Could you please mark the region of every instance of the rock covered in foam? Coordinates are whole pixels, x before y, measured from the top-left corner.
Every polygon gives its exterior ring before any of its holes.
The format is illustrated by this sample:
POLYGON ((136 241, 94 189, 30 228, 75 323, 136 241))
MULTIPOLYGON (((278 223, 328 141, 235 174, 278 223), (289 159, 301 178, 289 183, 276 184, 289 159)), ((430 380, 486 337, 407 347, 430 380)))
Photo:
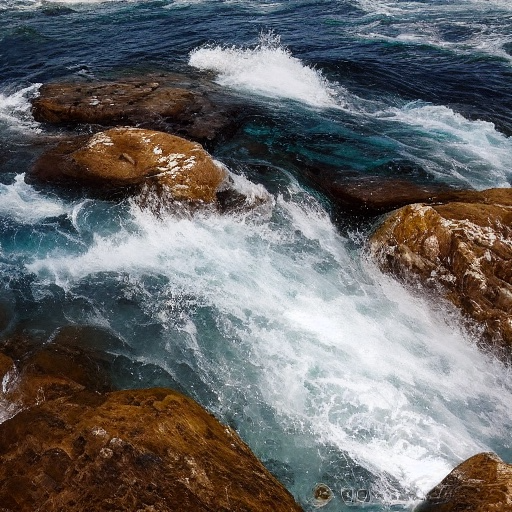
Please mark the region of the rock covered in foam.
POLYGON ((504 463, 495 453, 481 453, 470 458, 459 465, 441 482, 428 493, 424 502, 415 509, 416 512, 453 512, 458 511, 487 512, 496 511, 503 512, 512 510, 512 465, 504 463))
POLYGON ((226 171, 212 159, 208 153, 198 144, 163 132, 127 127, 122 127, 100 132, 88 137, 80 137, 67 141, 60 142, 57 146, 41 156, 26 179, 30 182, 45 182, 70 185, 80 184, 105 190, 112 190, 133 187, 138 190, 145 186, 154 186, 159 190, 167 192, 172 199, 210 203, 215 201, 217 191, 226 178, 226 171))
POLYGON ((104 394, 80 391, 72 395, 45 402, 23 411, 0 425, 0 501, 3 511, 72 511, 134 510, 157 511, 267 510, 288 512, 301 510, 288 492, 261 464, 233 430, 224 426, 191 399, 168 389, 153 389, 113 392, 104 394))
POLYGON ((386 218, 373 234, 370 242, 371 252, 382 268, 405 277, 418 276, 427 284, 442 285, 446 296, 465 313, 484 325, 486 333, 492 339, 507 345, 509 354, 512 340, 512 189, 492 189, 482 192, 467 192, 468 202, 456 202, 433 206, 415 204, 399 209, 386 218))

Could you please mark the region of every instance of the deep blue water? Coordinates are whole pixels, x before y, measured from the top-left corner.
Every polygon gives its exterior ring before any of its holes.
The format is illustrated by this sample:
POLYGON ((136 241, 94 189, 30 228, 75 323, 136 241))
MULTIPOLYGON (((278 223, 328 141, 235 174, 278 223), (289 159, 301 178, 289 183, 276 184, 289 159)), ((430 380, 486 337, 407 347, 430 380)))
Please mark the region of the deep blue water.
POLYGON ((370 224, 334 211, 329 199, 311 185, 310 173, 346 176, 379 175, 465 188, 509 187, 512 179, 512 87, 512 8, 506 0, 385 1, 381 0, 267 1, 245 0, 100 2, 5 0, 0 4, 0 301, 13 315, 3 337, 21 328, 45 342, 63 325, 91 325, 107 350, 122 357, 117 377, 119 386, 169 385, 189 394, 235 429, 308 511, 314 508, 312 488, 321 481, 333 488, 334 498, 323 510, 359 509, 362 504, 343 502, 343 490, 369 489, 373 510, 408 509, 457 463, 478 451, 492 449, 511 462, 512 386, 508 368, 477 351, 471 335, 460 328, 457 313, 442 305, 437 307, 377 271, 365 257, 364 242, 370 224), (60 130, 37 124, 30 115, 29 100, 37 94, 38 84, 53 80, 98 79, 155 72, 212 73, 219 85, 251 107, 241 126, 209 149, 235 173, 265 187, 273 198, 273 208, 247 216, 198 216, 192 219, 156 218, 127 201, 119 203, 68 196, 24 184, 24 174, 60 130))

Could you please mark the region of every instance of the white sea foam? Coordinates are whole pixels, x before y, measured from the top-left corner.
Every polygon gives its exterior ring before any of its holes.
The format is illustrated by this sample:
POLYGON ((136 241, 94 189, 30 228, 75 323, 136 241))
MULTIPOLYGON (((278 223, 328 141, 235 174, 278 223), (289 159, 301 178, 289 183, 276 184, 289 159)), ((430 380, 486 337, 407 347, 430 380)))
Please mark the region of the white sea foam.
MULTIPOLYGON (((294 449, 286 454, 290 464, 300 467, 304 456, 300 447, 318 443, 336 447, 382 478, 386 488, 386 473, 398 479, 411 493, 421 495, 441 479, 458 461, 488 448, 495 437, 509 442, 512 422, 512 386, 506 368, 482 355, 456 327, 449 325, 422 300, 414 297, 347 249, 347 241, 338 235, 327 214, 312 200, 292 191, 292 200, 278 198, 273 219, 269 224, 242 224, 230 216, 188 219, 156 218, 134 206, 132 214, 137 231, 121 230, 114 236, 96 238, 91 247, 80 256, 56 255, 31 262, 27 268, 42 279, 68 289, 102 271, 129 275, 135 291, 138 286, 147 312, 166 329, 175 328, 175 298, 164 299, 143 291, 142 278, 148 275, 164 275, 168 281, 166 287, 213 311, 220 336, 212 353, 209 336, 200 336, 201 320, 185 311, 181 314, 182 336, 172 338, 172 346, 183 344, 191 367, 218 397, 221 411, 228 410, 242 392, 248 402, 258 399, 278 416, 282 429, 295 431, 294 449)), ((166 349, 153 346, 146 356, 173 374, 175 362, 166 359, 166 349)), ((248 405, 240 421, 254 421, 258 429, 246 429, 246 439, 251 445, 251 436, 259 437, 263 419, 251 416, 258 406, 248 405)), ((297 479, 307 480, 307 475, 296 475, 297 479)))
POLYGON ((357 36, 379 40, 401 42, 412 44, 428 45, 459 54, 472 55, 476 52, 502 58, 512 61, 512 57, 503 49, 503 44, 510 40, 508 17, 502 12, 512 10, 512 3, 507 0, 462 0, 444 3, 416 2, 392 2, 385 0, 355 0, 356 5, 367 13, 367 23, 363 19, 352 29, 357 36), (448 26, 464 34, 460 41, 452 40, 443 33, 443 28, 448 26), (388 19, 384 23, 375 18, 384 16, 388 19), (481 18, 485 13, 485 19, 481 18))
POLYGON ((207 46, 196 49, 190 53, 189 64, 202 70, 210 70, 218 73, 217 82, 224 86, 274 98, 288 99, 300 102, 310 106, 322 108, 336 107, 338 103, 335 97, 336 92, 329 82, 322 76, 321 72, 304 64, 280 44, 280 37, 271 32, 261 35, 259 44, 254 48, 243 48, 223 46, 207 46))
POLYGON ((58 216, 69 213, 69 209, 64 203, 55 198, 51 198, 42 194, 29 185, 24 182, 24 174, 19 174, 15 179, 14 183, 9 185, 0 184, 0 216, 4 216, 10 218, 14 218, 17 222, 27 224, 33 224, 46 218, 58 216))
POLYGON ((512 184, 512 170, 510 164, 512 160, 512 139, 497 131, 493 123, 476 120, 469 120, 445 106, 438 106, 416 101, 399 108, 391 108, 375 115, 382 119, 395 121, 414 128, 414 138, 408 137, 407 144, 403 143, 404 156, 409 156, 437 174, 447 176, 455 176, 476 188, 507 187, 512 184))
POLYGON ((25 132, 40 132, 39 123, 35 122, 31 114, 30 107, 31 109, 30 99, 37 96, 41 84, 34 84, 13 92, 0 92, 0 123, 7 125, 7 127, 13 130, 25 132))

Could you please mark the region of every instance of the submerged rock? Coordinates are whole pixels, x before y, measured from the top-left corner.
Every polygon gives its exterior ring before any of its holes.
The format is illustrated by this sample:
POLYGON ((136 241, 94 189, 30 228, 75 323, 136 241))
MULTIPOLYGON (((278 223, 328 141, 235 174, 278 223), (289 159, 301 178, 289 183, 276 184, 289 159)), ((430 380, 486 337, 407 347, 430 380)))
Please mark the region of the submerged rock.
POLYGON ((10 361, 9 378, 5 379, 2 394, 3 398, 20 407, 25 408, 50 400, 71 395, 79 391, 87 390, 97 392, 106 392, 114 389, 110 378, 111 360, 107 354, 86 345, 84 338, 87 334, 87 328, 68 326, 57 331, 50 341, 42 345, 27 337, 15 336, 11 339, 12 343, 2 343, 0 355, 0 381, 2 377, 2 368, 10 361), (12 345, 24 347, 24 352, 20 354, 12 350, 12 345), (8 355, 16 357, 14 362, 8 355), (85 328, 85 334, 81 333, 85 328))
POLYGON ((483 512, 503 512, 512 511, 512 465, 506 464, 496 455, 492 453, 481 453, 470 458, 455 468, 444 480, 428 493, 424 502, 415 508, 415 512, 456 512, 460 511, 483 512))
POLYGON ((145 187, 152 187, 161 192, 167 192, 172 199, 210 203, 215 202, 217 190, 226 178, 226 171, 198 144, 163 132, 127 127, 123 127, 100 132, 88 137, 78 137, 68 141, 60 142, 57 146, 41 156, 30 173, 25 179, 29 182, 42 182, 65 185, 83 185, 104 191, 126 189, 141 190, 145 187))
POLYGON ((291 496, 254 456, 233 430, 221 424, 191 399, 168 389, 157 388, 144 390, 124 391, 101 394, 83 391, 70 396, 46 402, 23 411, 0 425, 0 504, 4 511, 78 511, 131 510, 160 511, 292 511, 300 509, 291 496))
POLYGON ((466 192, 454 190, 436 185, 419 185, 407 180, 383 178, 378 176, 365 176, 351 179, 344 179, 324 180, 320 182, 321 187, 339 208, 344 211, 361 215, 370 216, 380 215, 409 204, 421 202, 429 204, 440 203, 457 200, 466 192))
POLYGON ((204 143, 212 140, 235 124, 238 108, 233 101, 230 102, 215 90, 215 85, 207 81, 175 74, 153 75, 143 78, 126 78, 115 81, 83 82, 73 83, 52 83, 43 85, 40 89, 38 97, 33 100, 32 111, 34 117, 37 121, 55 124, 96 124, 104 126, 126 125, 141 126, 179 134, 204 143))
POLYGON ((509 355, 512 341, 512 189, 492 189, 481 192, 467 192, 467 198, 472 202, 458 202, 432 206, 417 204, 407 206, 396 211, 386 218, 373 234, 370 242, 371 252, 382 269, 393 272, 405 278, 418 277, 424 282, 434 286, 441 285, 445 296, 470 317, 482 323, 488 336, 492 339, 506 345, 509 355))

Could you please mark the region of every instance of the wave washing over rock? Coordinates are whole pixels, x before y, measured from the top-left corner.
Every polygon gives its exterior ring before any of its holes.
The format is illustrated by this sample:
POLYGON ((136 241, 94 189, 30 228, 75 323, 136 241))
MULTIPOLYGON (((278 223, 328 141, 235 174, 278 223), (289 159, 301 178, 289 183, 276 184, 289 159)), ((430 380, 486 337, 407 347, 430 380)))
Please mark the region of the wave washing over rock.
MULTIPOLYGON (((238 1, 120 1, 63 3, 8 0, 0 5, 0 70, 0 228, 0 350, 10 356, 19 370, 3 382, 3 394, 24 371, 41 384, 47 350, 57 349, 63 332, 87 332, 75 339, 95 349, 90 361, 104 369, 113 388, 171 388, 191 397, 235 431, 305 510, 410 510, 460 462, 478 453, 491 451, 510 463, 512 394, 510 368, 479 344, 479 326, 470 330, 455 306, 382 273, 367 255, 367 239, 382 213, 416 198, 434 207, 480 189, 509 187, 512 123, 509 58, 512 31, 507 8, 498 2, 395 2, 339 0, 270 2, 238 1), (35 165, 53 147, 78 139, 94 141, 117 126, 156 130, 202 142, 226 179, 215 189, 215 206, 188 210, 143 208, 140 193, 94 194, 80 187, 41 181, 28 184, 35 165), (86 117, 33 118, 48 92, 54 92, 57 108, 66 114, 87 106, 86 117), (161 99, 179 87, 181 102, 157 101, 141 111, 132 93, 147 106, 144 83, 161 99)), ((43 472, 37 476, 56 489, 68 461, 59 450, 42 456, 43 472)), ((117 167, 137 168, 139 156, 117 146, 110 157, 117 167)), ((15 414, 22 403, 1 397, 2 420, 15 414)), ((46 396, 62 392, 63 376, 52 377, 46 396)), ((117 444, 98 446, 103 455, 117 457, 117 444)), ((158 462, 151 454, 137 459, 151 469, 158 462)), ((182 466, 192 475, 194 466, 184 459, 182 466)), ((35 386, 30 403, 42 399, 35 386)))

